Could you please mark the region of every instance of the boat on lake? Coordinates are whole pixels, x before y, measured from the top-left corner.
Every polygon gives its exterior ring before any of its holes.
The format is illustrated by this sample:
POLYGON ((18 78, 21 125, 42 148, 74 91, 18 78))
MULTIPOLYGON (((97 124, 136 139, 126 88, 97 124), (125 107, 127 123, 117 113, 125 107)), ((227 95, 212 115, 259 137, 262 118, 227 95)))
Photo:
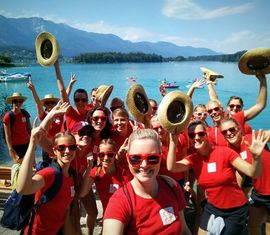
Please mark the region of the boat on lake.
POLYGON ((165 79, 167 78, 165 78, 161 81, 161 85, 166 88, 177 88, 180 86, 175 83, 177 82, 170 82, 165 79))
POLYGON ((0 82, 19 82, 28 81, 31 76, 31 74, 29 73, 21 73, 19 72, 9 73, 5 71, 1 71, 0 74, 0 82))

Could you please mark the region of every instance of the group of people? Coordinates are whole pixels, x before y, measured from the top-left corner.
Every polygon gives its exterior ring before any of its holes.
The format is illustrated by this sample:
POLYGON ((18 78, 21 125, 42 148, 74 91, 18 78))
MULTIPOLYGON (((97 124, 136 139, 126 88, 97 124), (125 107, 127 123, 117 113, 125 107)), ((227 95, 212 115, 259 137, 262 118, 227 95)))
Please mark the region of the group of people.
MULTIPOLYGON (((90 93, 91 102, 89 102, 87 90, 80 88, 75 90, 73 95, 74 107, 71 106, 69 97, 77 78, 73 73, 68 87, 64 85, 58 60, 54 64, 57 85, 59 89, 60 99, 48 94, 41 100, 31 79, 27 85, 31 91, 36 104, 40 125, 34 124, 32 129, 29 119, 30 115, 21 107, 27 98, 16 92, 6 100, 13 106, 11 112, 6 113, 3 119, 6 141, 10 156, 14 160, 13 184, 18 192, 24 194, 35 194, 35 201, 54 183, 54 172, 50 166, 52 162, 62 168, 63 178, 61 189, 54 199, 47 203, 38 207, 32 228, 32 234, 82 234, 80 220, 83 206, 87 214, 88 235, 93 233, 98 212, 95 193, 99 195, 103 208, 103 234, 117 235, 124 234, 221 234, 225 235, 242 234, 260 234, 261 226, 264 221, 266 234, 270 234, 270 167, 268 159, 269 153, 267 146, 270 136, 270 132, 261 130, 253 131, 246 121, 253 119, 265 108, 267 99, 267 84, 265 75, 257 74, 260 85, 256 104, 248 109, 243 110, 243 100, 239 97, 234 96, 229 99, 226 112, 218 98, 213 80, 206 76, 204 80, 196 80, 187 92, 191 98, 194 91, 206 81, 210 100, 207 104, 199 104, 195 106, 190 122, 187 128, 179 133, 177 129, 170 133, 163 128, 158 117, 158 102, 149 98, 150 112, 146 115, 144 124, 130 119, 124 103, 118 96, 112 99, 110 109, 95 95, 99 88, 93 88, 90 93), (196 211, 195 227, 188 227, 184 215, 185 207, 190 200, 194 203, 196 211), (35 149, 38 144, 42 147, 42 157, 44 168, 34 173, 32 168, 35 164, 35 149), (208 115, 212 120, 212 124, 205 122, 208 115), (95 183, 96 193, 92 190, 95 183)), ((161 95, 166 96, 166 90, 162 87, 161 95)), ((22 233, 29 234, 27 226, 22 233)))

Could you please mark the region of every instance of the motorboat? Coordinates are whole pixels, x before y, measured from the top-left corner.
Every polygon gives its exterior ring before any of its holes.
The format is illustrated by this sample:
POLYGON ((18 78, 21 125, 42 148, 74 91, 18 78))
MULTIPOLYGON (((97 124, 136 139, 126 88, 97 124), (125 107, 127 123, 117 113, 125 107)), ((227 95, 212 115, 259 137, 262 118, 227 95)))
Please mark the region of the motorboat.
POLYGON ((161 82, 161 85, 166 88, 177 88, 180 86, 175 83, 177 82, 168 82, 165 77, 161 82))
POLYGON ((8 73, 5 71, 1 71, 0 76, 0 82, 17 82, 28 81, 31 76, 31 74, 29 73, 22 73, 16 72, 12 73, 8 73))

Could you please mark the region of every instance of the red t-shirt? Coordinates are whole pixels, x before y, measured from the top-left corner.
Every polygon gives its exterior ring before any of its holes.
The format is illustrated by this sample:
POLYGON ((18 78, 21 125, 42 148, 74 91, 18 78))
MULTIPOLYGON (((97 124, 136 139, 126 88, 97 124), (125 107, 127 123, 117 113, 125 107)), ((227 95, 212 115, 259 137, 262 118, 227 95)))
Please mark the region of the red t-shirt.
POLYGON ((131 219, 128 235, 143 234, 175 235, 179 235, 182 227, 179 218, 179 212, 185 208, 185 200, 182 192, 178 184, 172 188, 159 177, 157 177, 159 187, 157 196, 154 198, 143 198, 135 194, 132 184, 129 182, 126 187, 131 200, 132 206, 130 203, 123 189, 123 187, 115 192, 111 197, 108 204, 104 215, 104 219, 115 219, 121 221, 126 227, 131 219))
MULTIPOLYGON (((63 180, 61 189, 53 199, 47 203, 43 204, 38 207, 34 221, 32 229, 32 233, 33 235, 37 234, 55 235, 64 223, 66 209, 71 202, 75 194, 73 178, 71 176, 66 178, 63 174, 63 180)), ((41 170, 36 173, 43 177, 45 182, 45 186, 35 194, 35 203, 39 199, 42 194, 52 185, 55 177, 54 169, 49 167, 41 170)), ((28 229, 25 229, 24 234, 28 234, 28 229)))
POLYGON ((130 172, 126 170, 119 167, 116 170, 113 174, 105 174, 103 170, 101 170, 99 175, 97 177, 97 169, 96 167, 92 169, 90 173, 90 177, 92 177, 95 183, 98 194, 102 203, 103 208, 104 212, 106 208, 109 200, 115 191, 131 180, 133 177, 130 172))
MULTIPOLYGON (((255 188, 256 192, 262 195, 270 195, 270 153, 268 150, 264 149, 261 155, 262 167, 262 175, 255 179, 253 179, 253 187, 255 188)), ((250 163, 252 163, 253 159, 252 155, 244 142, 244 140, 248 141, 250 144, 252 141, 252 134, 248 134, 250 135, 245 135, 240 148, 239 150, 236 150, 240 155, 242 159, 250 163)))
POLYGON ((206 157, 201 155, 197 153, 191 155, 185 158, 189 161, 190 165, 193 169, 199 185, 206 191, 208 202, 216 207, 221 209, 225 209, 237 207, 244 205, 247 201, 246 197, 241 189, 238 185, 236 179, 236 171, 231 163, 239 156, 236 152, 229 148, 224 146, 214 146, 210 154, 206 157))
POLYGON ((87 110, 84 114, 77 113, 79 112, 77 111, 72 107, 70 107, 70 108, 66 114, 65 113, 66 121, 66 128, 67 130, 71 130, 75 123, 82 121, 85 121, 87 117, 87 112, 88 114, 87 110))
POLYGON ((87 157, 86 159, 87 154, 84 155, 79 157, 76 155, 74 159, 72 161, 70 167, 71 167, 75 170, 76 174, 76 180, 79 184, 80 183, 83 177, 83 175, 86 169, 88 164, 87 161, 87 157))
MULTIPOLYGON (((27 111, 27 116, 25 117, 22 112, 16 113, 12 112, 15 116, 15 122, 11 127, 11 144, 14 145, 19 145, 26 144, 29 142, 30 138, 30 136, 27 130, 27 119, 31 118, 30 117, 30 115, 27 111)), ((10 117, 9 113, 6 113, 3 118, 3 123, 10 123, 10 117)))
MULTIPOLYGON (((62 116, 59 116, 53 119, 49 128, 47 137, 52 140, 57 133, 60 132, 63 124, 64 118, 63 114, 62 116)), ((47 112, 44 112, 43 116, 38 118, 42 121, 46 116, 47 114, 47 112)))

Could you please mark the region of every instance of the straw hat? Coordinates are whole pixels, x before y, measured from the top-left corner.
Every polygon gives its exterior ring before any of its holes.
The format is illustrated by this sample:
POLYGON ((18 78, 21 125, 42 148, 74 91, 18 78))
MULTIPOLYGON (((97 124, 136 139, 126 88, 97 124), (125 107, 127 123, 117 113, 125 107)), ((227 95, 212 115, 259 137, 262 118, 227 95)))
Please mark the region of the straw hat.
POLYGON ((6 102, 12 104, 12 101, 15 100, 23 100, 24 101, 28 98, 24 96, 22 96, 22 94, 18 92, 15 92, 12 94, 13 95, 6 98, 6 102))
POLYGON ((109 86, 105 85, 100 85, 96 91, 96 100, 100 101, 101 103, 101 107, 105 107, 107 101, 113 89, 113 85, 109 86))
POLYGON ((55 63, 58 58, 59 52, 59 46, 56 39, 53 35, 48 32, 41 32, 37 37, 35 42, 36 54, 39 65, 40 64, 43 66, 49 66, 55 63))
POLYGON ((158 109, 158 117, 160 121, 161 126, 169 132, 173 132, 177 129, 179 131, 181 131, 185 129, 189 123, 192 115, 193 105, 192 101, 190 97, 184 93, 180 91, 173 91, 164 96, 164 97, 161 102, 158 109))
POLYGON ((151 109, 149 101, 144 89, 142 85, 138 84, 133 84, 129 89, 127 93, 126 100, 127 107, 129 111, 136 121, 141 122, 143 122, 146 115, 148 115, 151 111, 151 109))
POLYGON ((53 94, 46 94, 42 100, 41 98, 41 102, 43 106, 45 102, 50 101, 54 101, 56 104, 60 99, 53 96, 53 94))
POLYGON ((209 69, 204 67, 200 67, 200 68, 204 75, 204 78, 211 81, 215 81, 217 78, 221 78, 225 77, 223 75, 209 69))
POLYGON ((248 51, 242 55, 239 61, 238 66, 240 71, 245 74, 251 75, 255 75, 258 73, 266 74, 270 73, 270 48, 256 48, 248 51))

